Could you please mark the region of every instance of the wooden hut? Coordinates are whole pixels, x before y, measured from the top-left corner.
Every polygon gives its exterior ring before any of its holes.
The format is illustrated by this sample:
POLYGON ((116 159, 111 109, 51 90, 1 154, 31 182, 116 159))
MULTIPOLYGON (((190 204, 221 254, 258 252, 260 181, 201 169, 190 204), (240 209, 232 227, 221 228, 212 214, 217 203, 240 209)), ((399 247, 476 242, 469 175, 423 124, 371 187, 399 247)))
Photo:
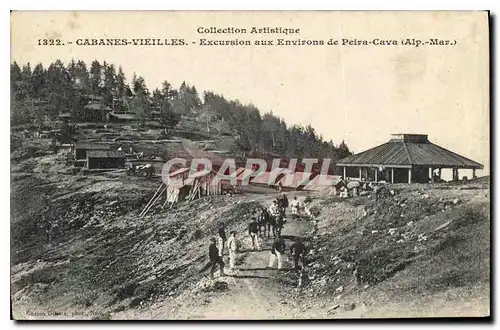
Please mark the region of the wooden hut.
POLYGON ((83 112, 81 113, 82 119, 86 121, 99 122, 107 122, 109 119, 109 115, 112 111, 113 110, 109 107, 105 105, 98 103, 92 103, 85 105, 83 108, 83 112))
POLYGON ((166 193, 167 195, 165 203, 174 203, 184 199, 191 200, 208 195, 218 195, 222 193, 222 185, 220 181, 215 179, 217 172, 213 171, 207 172, 197 172, 190 175, 190 168, 185 167, 177 170, 169 174, 169 181, 166 187, 166 193))
POLYGON ((87 158, 87 153, 88 151, 99 150, 111 150, 111 146, 108 144, 99 143, 93 142, 89 142, 81 141, 83 142, 78 142, 75 144, 74 151, 74 158, 78 160, 85 159, 87 158))
POLYGON ((213 171, 207 172, 198 172, 191 175, 185 180, 185 184, 191 186, 190 193, 186 200, 192 200, 198 198, 202 196, 215 195, 220 195, 222 192, 222 186, 220 180, 216 180, 217 172, 213 171))
POLYGON ((111 150, 92 150, 87 152, 87 158, 86 165, 87 169, 103 169, 124 168, 125 164, 125 152, 121 151, 111 150))
POLYGON ((186 185, 185 181, 188 177, 190 169, 191 168, 183 167, 169 174, 169 181, 166 187, 166 199, 165 203, 169 203, 172 204, 180 200, 184 199, 188 195, 190 190, 190 186, 186 185))
POLYGON ((138 121, 138 117, 132 114, 118 113, 112 112, 109 114, 110 122, 123 123, 132 123, 138 121))

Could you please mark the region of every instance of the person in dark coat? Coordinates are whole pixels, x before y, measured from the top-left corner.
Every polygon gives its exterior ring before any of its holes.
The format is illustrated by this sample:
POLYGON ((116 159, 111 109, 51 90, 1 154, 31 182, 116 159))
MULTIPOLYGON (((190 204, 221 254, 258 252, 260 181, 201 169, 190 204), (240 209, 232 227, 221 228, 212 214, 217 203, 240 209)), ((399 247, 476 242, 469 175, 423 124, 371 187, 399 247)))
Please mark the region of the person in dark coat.
POLYGON ((289 201, 286 194, 283 194, 282 198, 283 200, 283 205, 285 209, 286 212, 286 207, 287 209, 289 205, 289 201))
POLYGON ((299 259, 302 263, 302 269, 304 269, 306 264, 305 257, 307 250, 306 252, 306 247, 303 243, 299 237, 291 247, 290 252, 293 257, 294 261, 294 266, 295 270, 299 270, 299 265, 298 267, 299 259))
POLYGON ((254 216, 251 221, 248 228, 248 232, 251 238, 252 242, 252 250, 254 251, 256 247, 259 251, 261 250, 260 245, 258 234, 259 232, 259 225, 256 220, 254 216))
POLYGON ((222 256, 224 252, 224 248, 226 244, 227 240, 225 224, 222 222, 220 222, 218 228, 218 243, 219 255, 222 256))
POLYGON ((283 238, 279 236, 278 236, 273 243, 270 254, 269 268, 273 268, 274 264, 277 258, 278 266, 278 270, 282 269, 283 265, 283 261, 284 253, 286 248, 286 244, 283 238))
POLYGON ((210 275, 213 280, 215 270, 219 264, 220 270, 220 274, 221 276, 225 276, 224 269, 224 263, 221 256, 219 254, 219 250, 217 247, 215 238, 211 238, 211 243, 209 247, 209 256, 211 264, 211 266, 210 275))

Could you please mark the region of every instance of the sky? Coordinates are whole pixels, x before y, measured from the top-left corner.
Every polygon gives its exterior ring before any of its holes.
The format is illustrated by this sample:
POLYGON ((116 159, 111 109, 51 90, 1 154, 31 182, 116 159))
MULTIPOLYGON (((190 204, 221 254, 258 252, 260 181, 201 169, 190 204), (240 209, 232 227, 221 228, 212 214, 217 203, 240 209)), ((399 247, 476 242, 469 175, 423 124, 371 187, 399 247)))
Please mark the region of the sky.
POLYGON ((481 12, 308 12, 12 12, 11 61, 49 64, 59 58, 66 64, 73 58, 89 63, 95 59, 122 66, 130 82, 134 72, 144 77, 151 91, 166 79, 177 87, 184 81, 196 86, 198 91, 211 90, 228 98, 254 104, 263 112, 272 111, 290 124, 310 124, 325 138, 337 144, 344 140, 353 151, 360 152, 387 141, 392 133, 413 133, 428 134, 430 141, 479 162, 485 166, 484 174, 489 173, 489 43, 487 13, 481 12), (199 46, 200 39, 236 40, 275 40, 279 38, 294 40, 349 40, 354 43, 363 40, 396 40, 400 45, 246 46, 199 46), (184 38, 188 45, 176 46, 78 46, 75 41, 86 38, 184 38), (274 27, 301 29, 295 35, 257 34, 206 34, 197 32, 198 28, 220 28, 233 27, 243 29, 274 27), (431 38, 456 41, 454 46, 402 46, 401 41, 406 38, 424 40, 431 38), (55 38, 64 41, 65 46, 38 46, 38 39, 55 38))

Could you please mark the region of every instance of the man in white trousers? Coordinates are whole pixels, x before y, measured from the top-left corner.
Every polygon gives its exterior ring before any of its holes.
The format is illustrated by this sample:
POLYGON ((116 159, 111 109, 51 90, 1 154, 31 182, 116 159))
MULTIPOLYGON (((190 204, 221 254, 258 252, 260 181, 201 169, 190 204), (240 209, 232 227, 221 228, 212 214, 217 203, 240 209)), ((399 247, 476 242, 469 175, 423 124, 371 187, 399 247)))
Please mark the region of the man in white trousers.
POLYGON ((280 237, 278 237, 273 243, 270 254, 269 268, 273 268, 274 266, 275 261, 277 260, 278 264, 278 270, 281 270, 283 267, 283 259, 286 246, 284 239, 280 237))
POLYGON ((295 219, 300 219, 300 215, 299 213, 301 205, 299 201, 297 200, 297 196, 294 196, 294 198, 292 202, 290 204, 291 209, 292 213, 292 218, 295 219))
POLYGON ((238 251, 238 243, 236 237, 236 231, 231 231, 228 241, 227 241, 229 256, 230 269, 233 270, 235 266, 236 260, 236 255, 238 251))

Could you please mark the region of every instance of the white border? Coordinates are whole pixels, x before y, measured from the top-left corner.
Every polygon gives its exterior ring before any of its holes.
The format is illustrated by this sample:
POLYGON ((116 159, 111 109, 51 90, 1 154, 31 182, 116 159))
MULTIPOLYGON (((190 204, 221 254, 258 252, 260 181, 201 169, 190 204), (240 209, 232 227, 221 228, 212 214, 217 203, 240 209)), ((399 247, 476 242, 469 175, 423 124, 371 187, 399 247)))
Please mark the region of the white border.
MULTIPOLYGON (((494 14, 500 13, 498 0, 450 1, 422 0, 409 2, 399 1, 367 0, 363 1, 355 0, 333 3, 322 0, 311 0, 303 1, 291 0, 279 3, 266 0, 257 0, 245 2, 213 0, 209 1, 175 1, 171 2, 163 1, 120 1, 116 3, 106 2, 99 0, 89 0, 74 2, 50 0, 36 1, 21 1, 4 1, 0 4, 2 8, 1 15, 1 36, 6 45, 10 38, 10 19, 9 10, 160 10, 489 10, 494 14)), ((3 245, 1 256, 2 260, 2 271, 0 299, 1 323, 1 329, 13 328, 18 325, 9 320, 10 278, 10 242, 9 220, 10 216, 10 149, 9 138, 10 134, 9 105, 9 73, 7 64, 10 60, 10 47, 5 47, 2 53, 2 65, 0 69, 6 83, 2 89, 3 96, 1 100, 4 104, 0 112, 0 128, 2 150, 0 154, 2 159, 0 163, 2 208, 3 214, 2 220, 1 241, 3 245)), ((153 325, 170 328, 203 325, 201 324, 151 324, 147 323, 126 325, 122 323, 113 323, 109 325, 121 327, 125 325, 130 328, 142 328, 153 325)), ((364 326, 377 327, 386 327, 386 324, 318 324, 313 325, 340 328, 355 328, 364 326)), ((431 329, 439 325, 429 325, 395 324, 391 326, 398 327, 411 328, 423 326, 431 329)), ((107 324, 88 324, 78 324, 79 327, 90 327, 102 330, 107 324)), ((288 329, 293 327, 310 325, 301 323, 296 325, 288 324, 279 325, 288 329)), ((52 329, 56 324, 35 324, 41 328, 52 329)), ((246 323, 224 324, 224 326, 237 327, 244 326, 246 323)), ((268 328, 272 324, 254 324, 261 328, 268 328)), ((74 324, 61 323, 57 325, 65 328, 74 324)), ((498 33, 494 33, 495 44, 498 45, 498 33)), ((494 57, 498 64, 498 47, 494 57)), ((219 327, 223 324, 211 324, 210 326, 219 327)), ((456 323, 443 326, 457 327, 456 323)), ((496 143, 495 152, 499 152, 499 147, 496 143)), ((497 94, 498 82, 493 93, 497 94)), ((498 195, 493 202, 497 205, 498 195)), ((498 224, 494 236, 497 236, 498 224)), ((491 174, 496 172, 491 168, 491 174)), ((498 264, 495 257, 494 264, 498 264)))

